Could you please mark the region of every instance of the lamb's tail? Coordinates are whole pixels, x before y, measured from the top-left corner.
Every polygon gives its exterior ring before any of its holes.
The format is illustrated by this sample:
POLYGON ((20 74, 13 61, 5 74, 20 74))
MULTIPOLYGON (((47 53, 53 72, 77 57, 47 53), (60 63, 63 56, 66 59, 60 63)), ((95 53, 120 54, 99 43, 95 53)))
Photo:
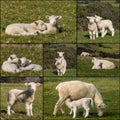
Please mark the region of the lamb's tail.
POLYGON ((90 103, 93 108, 94 106, 93 99, 91 97, 90 99, 90 103))

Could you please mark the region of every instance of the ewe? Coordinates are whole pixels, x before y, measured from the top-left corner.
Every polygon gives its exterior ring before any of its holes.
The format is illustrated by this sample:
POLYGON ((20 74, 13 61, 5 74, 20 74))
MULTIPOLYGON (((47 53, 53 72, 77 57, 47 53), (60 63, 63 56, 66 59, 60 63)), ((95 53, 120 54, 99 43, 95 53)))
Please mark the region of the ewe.
POLYGON ((71 101, 70 97, 69 99, 68 97, 67 100, 66 99, 65 103, 68 107, 68 109, 69 107, 71 111, 70 112, 70 116, 73 112, 73 118, 76 118, 77 110, 81 108, 85 109, 84 110, 83 116, 86 118, 87 116, 88 118, 90 108, 89 107, 90 102, 92 107, 93 107, 93 102, 92 98, 82 98, 78 100, 71 101))
POLYGON ((37 21, 36 21, 30 24, 20 23, 11 24, 6 27, 5 33, 11 35, 38 35, 38 31, 43 31, 47 29, 47 27, 45 23, 43 21, 39 20, 37 21))
POLYGON ((102 116, 104 112, 104 110, 106 106, 104 103, 101 95, 97 89, 93 84, 80 81, 75 80, 71 81, 63 82, 59 84, 56 86, 56 90, 57 90, 59 95, 59 99, 55 105, 53 113, 53 115, 57 116, 56 115, 58 110, 60 107, 60 109, 63 115, 65 113, 63 109, 62 110, 62 106, 67 98, 70 98, 72 100, 76 100, 86 97, 92 98, 96 106, 98 114, 98 116, 102 116))
POLYGON ((25 83, 25 85, 29 88, 26 90, 12 89, 8 92, 8 96, 7 101, 8 105, 7 106, 7 114, 10 115, 11 115, 11 111, 13 113, 15 113, 13 110, 14 105, 18 102, 24 102, 25 103, 26 113, 27 111, 27 116, 33 116, 32 107, 33 102, 34 100, 34 96, 36 89, 36 87, 40 85, 40 83, 37 83, 31 82, 29 83, 25 83))
POLYGON ((99 16, 95 15, 95 20, 97 24, 98 28, 99 29, 101 33, 101 37, 104 37, 107 33, 107 29, 110 30, 111 34, 112 32, 112 38, 114 36, 115 32, 114 28, 113 27, 112 21, 110 20, 102 20, 103 18, 99 16))
POLYGON ((97 24, 95 22, 95 17, 92 16, 90 17, 87 16, 88 21, 89 19, 88 24, 88 28, 90 39, 96 40, 94 39, 98 37, 98 33, 97 24))

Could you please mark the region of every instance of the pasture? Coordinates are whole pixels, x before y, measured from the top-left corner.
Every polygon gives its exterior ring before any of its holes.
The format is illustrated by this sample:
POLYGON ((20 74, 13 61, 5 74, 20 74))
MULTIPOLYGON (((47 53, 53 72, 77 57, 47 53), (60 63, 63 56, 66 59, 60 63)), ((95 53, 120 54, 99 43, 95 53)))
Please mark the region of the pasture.
POLYGON ((14 88, 18 89, 22 89, 25 90, 26 88, 26 86, 22 83, 1 83, 1 101, 0 99, 1 105, 1 118, 6 119, 13 119, 18 120, 22 119, 26 120, 24 119, 28 120, 26 119, 33 120, 43 120, 43 97, 42 90, 42 86, 37 87, 37 89, 35 95, 35 101, 33 103, 33 115, 35 116, 31 117, 26 116, 25 108, 24 103, 20 103, 16 104, 15 108, 14 109, 16 113, 11 115, 12 116, 8 116, 6 113, 7 101, 7 94, 9 90, 14 88))
MULTIPOLYGON (((34 64, 38 64, 42 66, 43 66, 43 48, 41 44, 21 44, 23 45, 17 44, 1 44, 1 56, 0 67, 4 61, 8 59, 8 58, 11 54, 15 54, 19 57, 25 57, 31 60, 32 60, 33 65, 34 64)), ((19 73, 14 74, 12 73, 8 73, 1 70, 1 76, 42 76, 43 72, 42 74, 42 71, 23 71, 19 73)))
POLYGON ((4 0, 6 1, 1 1, 1 43, 75 43, 76 41, 76 1, 40 1, 32 0, 34 1, 29 0, 23 1, 14 1, 4 0), (44 17, 47 15, 61 15, 62 17, 62 19, 58 21, 58 24, 61 28, 62 32, 60 33, 55 34, 51 34, 35 36, 14 36, 6 35, 5 33, 5 29, 7 25, 14 23, 32 23, 33 21, 40 20, 38 19, 45 21, 43 22, 48 22, 48 20, 44 17))
MULTIPOLYGON (((111 120, 115 119, 115 120, 119 119, 119 98, 120 100, 119 93, 119 78, 117 77, 83 77, 79 78, 69 77, 61 77, 63 78, 57 77, 49 77, 51 78, 46 77, 44 80, 44 119, 47 120, 62 120, 60 119, 68 120, 72 120, 72 116, 69 115, 69 110, 64 104, 64 109, 66 113, 63 117, 59 109, 57 116, 56 117, 52 116, 53 111, 55 103, 57 102, 58 98, 58 94, 55 88, 60 82, 72 80, 80 80, 85 82, 92 83, 96 86, 100 93, 101 93, 105 103, 107 104, 107 107, 105 111, 104 116, 100 118, 97 116, 97 112, 95 108, 91 108, 90 112, 90 116, 87 118, 85 119, 92 120, 99 120, 97 119, 106 120, 111 120), (113 99, 114 97, 114 101, 113 99)), ((80 119, 82 120, 84 119, 82 115, 82 110, 79 110, 76 119, 80 119)))

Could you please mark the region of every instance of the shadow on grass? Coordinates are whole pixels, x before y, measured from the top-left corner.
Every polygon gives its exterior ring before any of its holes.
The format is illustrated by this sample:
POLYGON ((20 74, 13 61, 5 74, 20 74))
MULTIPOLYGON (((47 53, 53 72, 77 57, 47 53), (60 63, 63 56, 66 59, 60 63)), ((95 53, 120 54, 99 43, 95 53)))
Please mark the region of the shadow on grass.
POLYGON ((57 71, 53 71, 52 73, 56 75, 57 75, 57 71))

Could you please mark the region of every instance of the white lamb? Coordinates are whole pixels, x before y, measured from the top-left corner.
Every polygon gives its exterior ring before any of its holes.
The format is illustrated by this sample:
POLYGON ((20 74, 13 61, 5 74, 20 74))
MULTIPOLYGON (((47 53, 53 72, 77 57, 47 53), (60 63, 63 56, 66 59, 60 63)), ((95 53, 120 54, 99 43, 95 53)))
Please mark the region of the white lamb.
POLYGON ((73 100, 72 102, 70 98, 68 98, 65 102, 65 103, 67 106, 71 111, 70 112, 70 116, 73 112, 73 118, 76 118, 77 110, 81 108, 85 109, 84 110, 83 115, 85 118, 89 116, 89 112, 90 108, 89 106, 90 102, 92 107, 93 107, 93 102, 92 98, 82 98, 78 100, 73 100))
POLYGON ((47 29, 43 31, 39 31, 40 34, 50 34, 48 33, 53 34, 59 32, 59 27, 58 29, 57 21, 62 18, 62 16, 58 16, 53 15, 49 16, 46 16, 47 19, 49 19, 49 23, 45 23, 45 24, 47 27, 47 29))
POLYGON ((98 33, 97 24, 95 22, 95 17, 91 16, 92 17, 87 16, 88 21, 89 20, 88 24, 88 28, 90 39, 96 40, 94 39, 97 38, 98 38, 98 33))
POLYGON ((98 28, 99 29, 101 33, 101 37, 104 37, 107 33, 107 29, 111 32, 112 36, 113 37, 115 33, 115 31, 113 27, 112 21, 110 20, 103 20, 103 18, 99 16, 95 15, 95 20, 97 24, 98 28))
POLYGON ((30 64, 32 61, 24 57, 23 57, 19 59, 20 63, 20 67, 21 65, 20 69, 25 71, 26 70, 39 71, 43 70, 42 69, 42 67, 40 65, 36 64, 30 64))
POLYGON ((12 114, 10 113, 15 113, 13 109, 14 105, 18 102, 22 102, 25 103, 26 113, 27 111, 27 116, 33 116, 32 108, 33 100, 34 102, 34 97, 36 89, 36 87, 40 85, 40 83, 37 83, 32 82, 28 83, 25 83, 25 85, 29 88, 26 90, 12 89, 8 92, 8 96, 7 103, 8 104, 7 107, 7 114, 10 115, 12 114))
POLYGON ((21 70, 20 70, 16 64, 14 64, 19 62, 19 58, 14 54, 13 54, 9 56, 8 60, 4 61, 1 68, 3 68, 1 69, 5 72, 17 73, 23 71, 21 70))
POLYGON ((57 52, 59 56, 58 58, 55 58, 56 62, 55 61, 55 65, 57 69, 58 75, 62 76, 63 75, 64 75, 66 71, 67 63, 63 55, 65 53, 63 52, 57 52))
POLYGON ((90 53, 86 52, 82 52, 81 55, 82 56, 91 56, 90 53))
POLYGON ((114 63, 110 61, 106 60, 102 60, 94 57, 93 59, 92 57, 92 63, 94 64, 92 68, 93 69, 114 69, 116 67, 114 63))
POLYGON ((43 31, 47 29, 47 27, 45 23, 43 21, 39 20, 37 21, 36 21, 30 24, 23 23, 19 23, 11 24, 6 27, 5 33, 11 35, 16 35, 14 36, 19 35, 38 35, 38 31, 43 31))
POLYGON ((62 107, 66 99, 69 98, 72 100, 76 100, 86 97, 92 98, 96 106, 98 112, 98 116, 102 116, 104 112, 104 110, 106 106, 104 103, 101 95, 97 89, 93 84, 80 81, 76 80, 71 81, 63 82, 59 83, 56 87, 56 91, 57 90, 59 95, 59 99, 56 103, 54 108, 53 115, 57 116, 56 115, 58 110, 60 107, 60 109, 63 115, 65 113, 62 107))

